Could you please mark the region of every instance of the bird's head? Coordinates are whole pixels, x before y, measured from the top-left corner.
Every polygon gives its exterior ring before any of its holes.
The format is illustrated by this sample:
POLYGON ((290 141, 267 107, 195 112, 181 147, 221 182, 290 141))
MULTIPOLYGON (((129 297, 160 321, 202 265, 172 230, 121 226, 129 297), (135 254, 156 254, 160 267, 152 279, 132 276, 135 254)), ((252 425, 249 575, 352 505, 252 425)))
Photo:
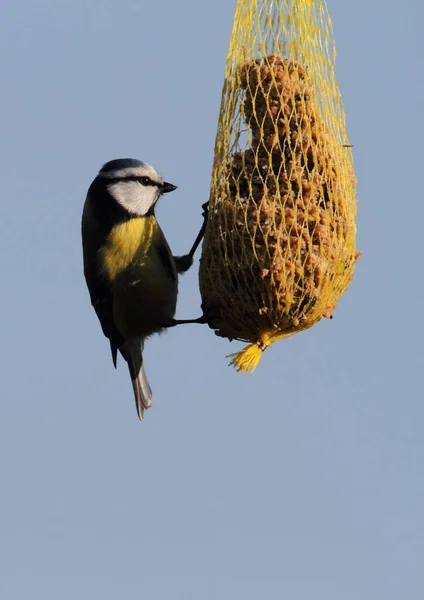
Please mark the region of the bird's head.
POLYGON ((98 173, 97 180, 104 183, 106 190, 118 205, 129 213, 135 216, 141 217, 152 211, 156 203, 161 195, 175 190, 177 186, 164 181, 161 175, 150 165, 139 160, 126 158, 124 159, 117 159, 107 162, 98 173))

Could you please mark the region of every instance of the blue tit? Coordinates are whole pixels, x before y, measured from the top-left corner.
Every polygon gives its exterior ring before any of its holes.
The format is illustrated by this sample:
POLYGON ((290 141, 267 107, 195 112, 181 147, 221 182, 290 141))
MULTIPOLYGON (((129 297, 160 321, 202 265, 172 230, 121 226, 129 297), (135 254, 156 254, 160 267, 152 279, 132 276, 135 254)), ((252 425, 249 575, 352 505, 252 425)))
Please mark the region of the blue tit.
POLYGON ((89 187, 83 210, 82 223, 82 233, 84 272, 92 304, 98 316, 104 335, 109 339, 113 362, 116 368, 118 350, 127 363, 133 387, 138 417, 142 421, 144 410, 151 407, 152 393, 147 379, 143 361, 144 340, 153 334, 182 323, 204 323, 204 318, 181 321, 174 320, 178 290, 178 274, 187 271, 193 263, 193 256, 202 238, 206 224, 207 211, 204 204, 204 223, 189 254, 175 258, 155 217, 155 206, 162 194, 174 191, 176 186, 163 180, 162 176, 149 164, 133 159, 116 159, 105 164, 89 187))

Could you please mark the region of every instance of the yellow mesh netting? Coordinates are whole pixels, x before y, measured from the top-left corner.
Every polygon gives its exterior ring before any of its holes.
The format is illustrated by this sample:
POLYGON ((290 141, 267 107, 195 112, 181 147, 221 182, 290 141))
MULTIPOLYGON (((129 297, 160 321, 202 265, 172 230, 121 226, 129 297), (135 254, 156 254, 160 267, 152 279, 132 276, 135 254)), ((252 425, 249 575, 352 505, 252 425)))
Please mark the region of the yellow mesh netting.
POLYGON ((351 151, 345 129, 345 117, 334 71, 335 53, 331 21, 324 2, 313 0, 238 0, 227 62, 217 134, 209 204, 209 217, 203 246, 199 280, 204 309, 219 336, 250 342, 250 346, 232 355, 232 363, 243 371, 253 371, 264 349, 276 341, 308 328, 324 317, 330 317, 339 299, 350 283, 358 256, 355 248, 356 184, 351 151))

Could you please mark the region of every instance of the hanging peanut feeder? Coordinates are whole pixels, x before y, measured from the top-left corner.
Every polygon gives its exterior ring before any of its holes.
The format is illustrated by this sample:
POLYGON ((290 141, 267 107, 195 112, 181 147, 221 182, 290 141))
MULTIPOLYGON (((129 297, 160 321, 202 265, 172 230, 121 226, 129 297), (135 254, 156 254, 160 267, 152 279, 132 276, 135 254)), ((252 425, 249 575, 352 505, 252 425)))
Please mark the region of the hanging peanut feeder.
POLYGON ((209 217, 203 246, 199 279, 204 311, 218 335, 250 343, 247 347, 232 355, 232 363, 242 371, 253 371, 265 349, 274 342, 309 328, 324 317, 330 317, 338 301, 351 282, 358 256, 355 245, 356 185, 351 150, 345 129, 345 117, 334 72, 335 52, 330 18, 323 2, 316 0, 238 0, 227 62, 218 127, 209 203, 209 217))

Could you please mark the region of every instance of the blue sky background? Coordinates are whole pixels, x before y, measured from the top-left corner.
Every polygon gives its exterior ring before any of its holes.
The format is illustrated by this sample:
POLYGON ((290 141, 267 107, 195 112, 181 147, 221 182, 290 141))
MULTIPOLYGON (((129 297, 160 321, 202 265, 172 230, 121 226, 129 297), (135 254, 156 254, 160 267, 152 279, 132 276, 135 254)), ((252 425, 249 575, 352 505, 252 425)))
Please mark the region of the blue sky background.
MULTIPOLYGON (((225 355, 240 347, 215 337, 207 327, 178 328, 148 342, 145 357, 155 402, 144 423, 138 422, 126 367, 113 370, 108 347, 88 298, 81 267, 80 216, 87 187, 105 160, 128 155, 149 161, 179 188, 162 200, 157 215, 175 253, 187 252, 201 222, 201 204, 207 199, 222 81, 235 1, 164 0, 159 3, 136 1, 29 0, 4 4, 0 21, 2 215, 0 221, 1 301, 2 314, 0 434, 0 597, 9 600, 139 599, 208 600, 258 599, 323 600, 421 599, 424 595, 424 480, 423 321, 424 295, 422 174, 424 94, 422 27, 424 5, 413 0, 329 1, 338 49, 337 73, 342 89, 359 182, 358 248, 363 251, 352 286, 341 300, 334 318, 269 349, 253 377, 229 369, 225 355)), ((195 268, 182 279, 178 317, 185 318, 200 314, 195 268)))

